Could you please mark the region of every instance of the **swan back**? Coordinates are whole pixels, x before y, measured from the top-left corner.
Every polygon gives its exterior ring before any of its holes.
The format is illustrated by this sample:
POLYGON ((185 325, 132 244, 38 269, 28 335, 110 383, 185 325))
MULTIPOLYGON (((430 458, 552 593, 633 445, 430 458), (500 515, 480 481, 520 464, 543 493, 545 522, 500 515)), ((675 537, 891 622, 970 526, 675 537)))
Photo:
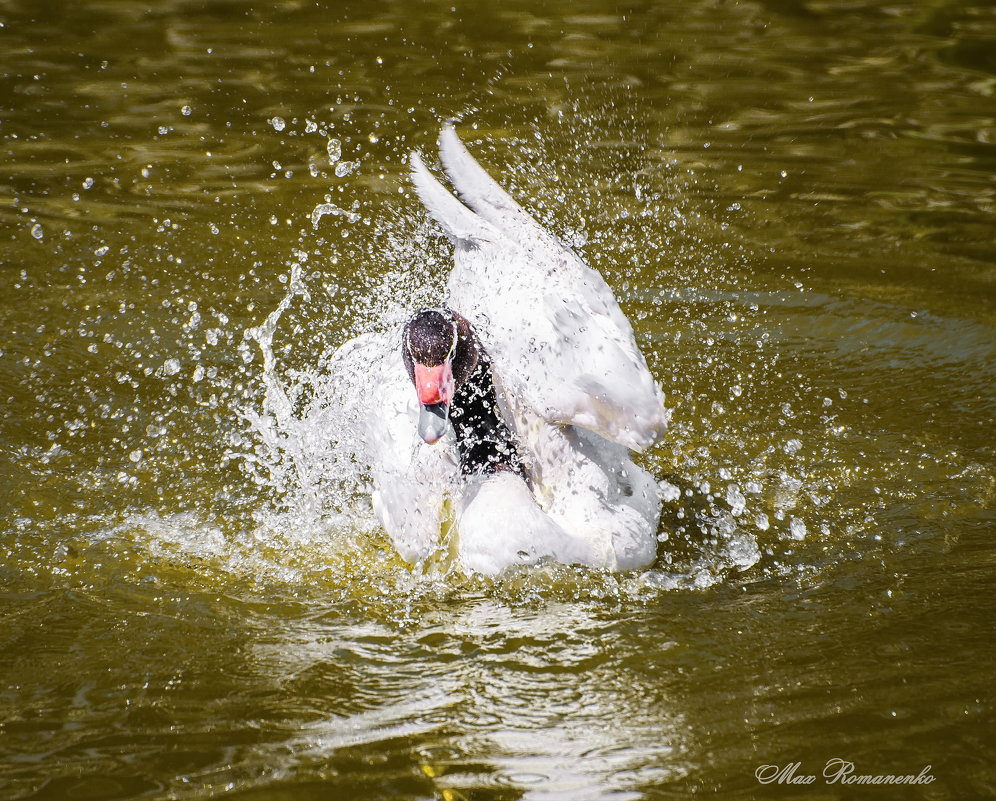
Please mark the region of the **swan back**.
POLYGON ((612 555, 606 543, 569 533, 539 507, 525 482, 518 476, 507 470, 487 476, 476 476, 468 480, 458 506, 459 556, 464 568, 493 576, 511 565, 533 565, 546 558, 567 563, 605 566, 612 555))

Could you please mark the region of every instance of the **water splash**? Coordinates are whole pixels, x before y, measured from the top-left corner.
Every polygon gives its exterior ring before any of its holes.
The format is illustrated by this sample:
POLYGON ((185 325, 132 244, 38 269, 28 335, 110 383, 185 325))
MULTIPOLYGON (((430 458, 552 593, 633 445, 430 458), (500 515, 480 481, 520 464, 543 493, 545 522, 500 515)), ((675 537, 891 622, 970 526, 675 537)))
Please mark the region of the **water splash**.
MULTIPOLYGON (((247 410, 244 415, 257 440, 252 455, 244 461, 257 483, 274 489, 283 509, 296 515, 295 525, 309 531, 334 529, 336 525, 376 528, 364 499, 370 488, 363 469, 362 432, 351 442, 329 435, 328 431, 355 431, 355 420, 360 418, 355 398, 362 397, 364 377, 321 374, 335 363, 335 352, 324 355, 315 363, 281 377, 272 342, 279 326, 298 300, 305 306, 312 301, 303 267, 295 261, 284 297, 262 325, 247 330, 247 339, 255 342, 263 356, 261 381, 265 388, 259 411, 247 410)), ((351 304, 355 325, 339 334, 344 341, 350 334, 397 329, 414 308, 438 302, 438 287, 447 269, 449 254, 426 247, 426 230, 419 225, 412 240, 413 218, 395 211, 372 216, 382 248, 379 255, 401 268, 388 271, 368 295, 356 291, 346 299, 339 296, 335 300, 351 304), (414 255, 437 268, 438 277, 410 270, 414 255)), ((742 494, 729 511, 712 508, 708 482, 698 482, 711 507, 694 512, 694 529, 664 530, 661 536, 667 550, 678 536, 690 543, 700 536, 700 546, 684 559, 664 553, 672 572, 645 579, 640 586, 705 588, 733 573, 745 571, 762 559, 755 533, 744 529, 737 520, 748 510, 742 494)), ((316 206, 311 213, 312 229, 317 231, 322 218, 330 214, 345 223, 356 223, 362 218, 327 202, 316 206)), ((652 271, 636 263, 625 287, 638 286, 652 271)), ((735 481, 727 492, 727 498, 737 498, 735 481)), ((577 233, 572 239, 577 243, 587 243, 587 237, 577 233)), ((334 315, 341 310, 333 305, 325 310, 334 315)), ((659 456, 649 459, 658 468, 662 460, 659 456)), ((301 241, 298 247, 305 252, 309 244, 301 241)))
MULTIPOLYGON (((107 388, 88 376, 74 405, 50 395, 40 377, 32 390, 48 414, 59 415, 47 446, 22 457, 42 471, 52 497, 89 497, 94 510, 85 537, 109 539, 203 563, 193 532, 201 525, 209 542, 216 528, 227 544, 207 560, 251 583, 284 579, 336 589, 344 581, 330 574, 375 576, 390 597, 411 599, 440 577, 402 565, 374 521, 355 419, 361 377, 334 373, 336 348, 361 333, 397 331, 412 310, 439 303, 451 254, 410 195, 367 193, 355 174, 342 177, 313 207, 289 220, 274 213, 273 232, 253 232, 254 248, 270 242, 275 258, 258 258, 241 276, 253 291, 241 301, 255 318, 246 325, 183 282, 163 297, 161 307, 136 316, 125 303, 115 313, 102 308, 70 332, 108 364, 107 388), (76 474, 63 466, 87 453, 100 467, 76 474), (281 276, 267 269, 286 253, 292 245, 281 276), (91 499, 108 496, 107 510, 91 499)), ((875 459, 875 432, 863 429, 863 393, 803 361, 813 349, 800 351, 798 342, 818 342, 825 328, 843 354, 858 309, 790 282, 753 277, 749 255, 726 227, 742 212, 702 201, 712 191, 677 158, 661 159, 630 125, 604 134, 582 171, 557 147, 590 133, 591 115, 563 116, 557 137, 466 135, 472 150, 552 230, 571 242, 613 285, 674 410, 670 432, 644 462, 659 478, 665 504, 658 563, 641 577, 615 577, 549 566, 484 584, 449 574, 446 585, 515 599, 532 597, 651 598, 656 593, 748 581, 783 572, 800 575, 854 552, 891 544, 880 523, 887 504, 923 507, 914 490, 897 490, 891 475, 915 470, 937 489, 956 476, 963 496, 933 501, 929 514, 939 517, 992 497, 992 477, 970 455, 905 443, 906 458, 875 459)), ((941 365, 963 363, 955 342, 971 343, 970 357, 981 359, 990 351, 982 330, 947 330, 947 321, 927 315, 894 323, 892 307, 881 303, 875 328, 878 347, 928 349, 941 365)), ((89 262, 80 268, 80 280, 141 288, 138 256, 109 238, 83 250, 107 261, 98 276, 89 262)), ((155 262, 184 275, 177 243, 184 228, 173 218, 161 218, 153 228, 155 262)), ((25 534, 25 565, 72 572, 55 543, 25 534)), ((330 125, 305 120, 301 131, 318 139, 328 136, 330 125)), ((52 530, 76 512, 68 503, 51 511, 52 530)), ((220 254, 229 231, 220 224, 210 244, 220 254)), ((30 508, 21 517, 38 528, 50 524, 30 508)), ((404 189, 403 169, 391 179, 404 189)))

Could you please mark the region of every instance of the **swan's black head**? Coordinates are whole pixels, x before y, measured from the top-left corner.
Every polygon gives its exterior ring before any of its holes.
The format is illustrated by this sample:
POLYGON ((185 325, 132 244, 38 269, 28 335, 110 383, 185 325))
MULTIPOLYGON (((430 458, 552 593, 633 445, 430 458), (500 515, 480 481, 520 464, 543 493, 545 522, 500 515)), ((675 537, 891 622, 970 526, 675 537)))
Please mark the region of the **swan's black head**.
POLYGON ((414 363, 429 366, 438 366, 453 358, 459 340, 459 331, 452 312, 446 309, 427 309, 415 314, 405 327, 405 346, 414 363))
POLYGON ((420 405, 419 434, 428 443, 435 443, 445 432, 450 408, 456 389, 464 383, 478 364, 479 346, 468 321, 446 307, 420 311, 411 318, 404 328, 402 347, 403 360, 416 389, 420 405))

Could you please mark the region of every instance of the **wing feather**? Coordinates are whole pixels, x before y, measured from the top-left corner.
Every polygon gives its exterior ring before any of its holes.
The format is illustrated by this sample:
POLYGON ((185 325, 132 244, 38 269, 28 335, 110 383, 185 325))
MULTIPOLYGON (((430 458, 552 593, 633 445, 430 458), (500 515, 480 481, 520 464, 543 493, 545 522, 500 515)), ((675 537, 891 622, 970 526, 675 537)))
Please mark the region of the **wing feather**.
POLYGON ((487 222, 464 205, 431 174, 418 153, 413 152, 410 159, 412 180, 422 203, 451 239, 475 246, 494 237, 494 231, 487 222))
POLYGON ((345 344, 332 358, 339 377, 363 397, 354 434, 365 438, 365 454, 371 466, 374 511, 402 557, 412 563, 423 560, 438 548, 443 515, 443 500, 457 479, 458 470, 452 446, 424 446, 417 433, 417 400, 401 358, 399 334, 365 334, 345 344))

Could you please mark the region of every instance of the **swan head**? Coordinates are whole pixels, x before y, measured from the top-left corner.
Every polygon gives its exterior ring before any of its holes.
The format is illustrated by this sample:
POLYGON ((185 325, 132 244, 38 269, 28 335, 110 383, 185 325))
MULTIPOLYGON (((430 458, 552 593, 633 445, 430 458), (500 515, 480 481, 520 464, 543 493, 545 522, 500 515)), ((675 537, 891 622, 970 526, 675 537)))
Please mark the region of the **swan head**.
POLYGON ((446 308, 434 308, 420 311, 409 320, 404 329, 402 347, 403 360, 414 385, 420 406, 418 428, 419 436, 428 444, 435 443, 444 435, 448 424, 449 412, 456 390, 472 373, 478 359, 478 345, 466 319, 446 308))

